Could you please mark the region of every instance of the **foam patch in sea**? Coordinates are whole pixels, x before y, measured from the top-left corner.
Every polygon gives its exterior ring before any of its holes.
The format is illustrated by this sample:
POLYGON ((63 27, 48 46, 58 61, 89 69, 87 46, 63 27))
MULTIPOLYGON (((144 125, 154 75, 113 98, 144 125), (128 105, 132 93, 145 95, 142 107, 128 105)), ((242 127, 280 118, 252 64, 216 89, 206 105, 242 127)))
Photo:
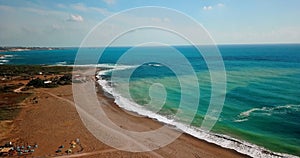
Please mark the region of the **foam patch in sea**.
POLYGON ((271 116, 273 114, 285 114, 289 112, 289 111, 293 111, 298 112, 300 111, 300 105, 295 105, 287 104, 289 105, 278 106, 268 107, 264 106, 266 107, 257 108, 253 108, 249 110, 242 112, 238 115, 238 119, 235 120, 235 122, 242 122, 247 121, 250 116, 254 114, 259 113, 261 115, 266 115, 271 116))

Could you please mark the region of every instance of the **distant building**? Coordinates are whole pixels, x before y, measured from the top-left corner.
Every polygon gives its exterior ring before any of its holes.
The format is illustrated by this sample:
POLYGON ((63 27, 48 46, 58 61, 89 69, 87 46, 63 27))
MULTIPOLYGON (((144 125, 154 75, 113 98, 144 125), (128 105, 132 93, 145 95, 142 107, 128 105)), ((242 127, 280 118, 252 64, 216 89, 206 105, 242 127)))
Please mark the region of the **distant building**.
POLYGON ((49 80, 47 80, 43 82, 45 83, 43 84, 51 84, 53 82, 49 80))

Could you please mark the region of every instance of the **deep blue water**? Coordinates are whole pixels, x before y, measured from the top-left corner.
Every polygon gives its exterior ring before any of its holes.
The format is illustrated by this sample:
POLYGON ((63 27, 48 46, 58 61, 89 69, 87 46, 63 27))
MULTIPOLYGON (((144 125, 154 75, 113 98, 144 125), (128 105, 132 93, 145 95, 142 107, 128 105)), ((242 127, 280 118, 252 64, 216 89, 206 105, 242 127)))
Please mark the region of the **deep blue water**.
MULTIPOLYGON (((255 144, 277 152, 287 153, 300 156, 300 75, 300 44, 285 44, 283 45, 223 45, 218 47, 222 55, 225 66, 227 81, 227 86, 226 97, 223 109, 218 121, 212 130, 214 132, 223 134, 255 144)), ((172 116, 177 110, 180 101, 181 89, 177 72, 188 78, 192 76, 189 72, 190 64, 197 77, 200 88, 200 100, 196 115, 192 123, 193 126, 200 126, 202 122, 208 107, 211 95, 211 83, 210 76, 206 62, 194 47, 188 46, 178 46, 174 48, 184 56, 178 56, 172 54, 172 50, 162 47, 146 47, 134 49, 130 55, 124 57, 125 52, 132 49, 129 47, 121 47, 107 48, 98 63, 105 64, 112 64, 117 63, 121 65, 129 65, 136 66, 130 79, 130 92, 134 101, 142 105, 146 105, 150 102, 149 89, 153 83, 159 83, 165 86, 167 99, 163 107, 158 113, 165 115, 172 116), (167 61, 167 65, 158 61, 167 61), (176 67, 176 72, 170 66, 176 67), (141 65, 140 61, 147 61, 141 65), (123 61, 117 61, 122 57, 123 61)), ((73 65, 78 48, 69 48, 60 50, 42 51, 10 52, 2 52, 5 56, 0 58, 0 64, 28 64, 51 65, 73 65)), ((90 57, 94 58, 98 58, 97 54, 100 50, 96 48, 86 48, 82 49, 86 54, 83 64, 96 64, 91 62, 90 57)), ((118 76, 121 79, 114 82, 119 82, 120 90, 122 94, 122 79, 130 69, 128 69, 119 71, 118 76)), ((213 57, 208 55, 211 62, 220 62, 213 57)), ((185 109, 183 113, 189 111, 193 105, 185 109)), ((182 121, 184 122, 184 115, 182 115, 182 121)), ((193 97, 192 91, 189 95, 193 97)))

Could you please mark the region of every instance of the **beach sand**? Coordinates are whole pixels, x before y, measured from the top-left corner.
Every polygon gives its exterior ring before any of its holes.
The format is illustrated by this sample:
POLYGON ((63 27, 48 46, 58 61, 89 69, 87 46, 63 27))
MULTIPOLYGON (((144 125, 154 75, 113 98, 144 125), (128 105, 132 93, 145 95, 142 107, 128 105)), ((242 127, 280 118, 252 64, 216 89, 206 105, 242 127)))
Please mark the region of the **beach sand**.
MULTIPOLYGON (((34 94, 32 95, 23 102, 24 107, 13 123, 13 129, 5 138, 0 141, 2 143, 9 141, 16 142, 20 144, 33 144, 37 143, 38 147, 31 156, 36 157, 54 157, 58 156, 65 157, 171 157, 176 157, 180 158, 185 157, 193 157, 197 158, 202 157, 228 157, 232 158, 237 157, 247 157, 244 155, 240 154, 233 150, 225 149, 218 146, 195 138, 186 134, 183 134, 172 143, 159 149, 149 152, 140 152, 136 153, 117 150, 103 143, 94 137, 86 128, 83 124, 78 114, 74 105, 71 85, 67 85, 54 88, 45 89, 45 88, 34 89, 34 94), (64 151, 70 147, 69 143, 79 137, 82 148, 78 145, 73 149, 73 154, 67 155, 64 151), (55 153, 59 146, 64 145, 61 153, 55 153), (35 96, 38 101, 37 103, 32 101, 35 96)), ((149 118, 141 117, 137 117, 121 109, 110 99, 104 96, 104 93, 99 92, 98 96, 104 105, 103 106, 105 112, 114 123, 125 129, 137 131, 147 131, 159 128, 162 124, 149 118)))

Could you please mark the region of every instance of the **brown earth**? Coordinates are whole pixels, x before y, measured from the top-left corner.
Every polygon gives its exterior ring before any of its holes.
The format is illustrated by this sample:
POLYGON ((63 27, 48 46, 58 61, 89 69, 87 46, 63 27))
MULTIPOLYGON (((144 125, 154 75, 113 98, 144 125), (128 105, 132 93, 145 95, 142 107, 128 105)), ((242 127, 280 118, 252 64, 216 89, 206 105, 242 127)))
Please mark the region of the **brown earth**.
MULTIPOLYGON (((12 141, 19 145, 38 144, 38 148, 29 156, 38 157, 55 157, 59 156, 64 157, 171 157, 197 157, 246 157, 232 150, 225 149, 213 144, 208 143, 197 139, 189 135, 183 134, 172 143, 159 149, 149 152, 144 152, 136 153, 121 151, 113 148, 103 143, 94 137, 86 128, 83 124, 78 114, 74 105, 71 85, 47 89, 43 88, 33 90, 33 94, 23 101, 24 107, 16 119, 12 122, 6 122, 13 125, 12 130, 0 139, 0 143, 2 144, 8 141, 12 141), (69 155, 63 152, 70 147, 69 143, 79 137, 82 148, 78 145, 73 149, 73 153, 69 155), (55 153, 59 146, 64 145, 61 153, 55 153), (36 100, 39 102, 32 102, 36 100)), ((161 127, 162 124, 151 119, 143 117, 137 117, 127 112, 125 112, 114 104, 112 99, 108 99, 102 92, 97 95, 103 104, 104 111, 113 122, 122 128, 137 131, 146 131, 155 129, 161 127)))

